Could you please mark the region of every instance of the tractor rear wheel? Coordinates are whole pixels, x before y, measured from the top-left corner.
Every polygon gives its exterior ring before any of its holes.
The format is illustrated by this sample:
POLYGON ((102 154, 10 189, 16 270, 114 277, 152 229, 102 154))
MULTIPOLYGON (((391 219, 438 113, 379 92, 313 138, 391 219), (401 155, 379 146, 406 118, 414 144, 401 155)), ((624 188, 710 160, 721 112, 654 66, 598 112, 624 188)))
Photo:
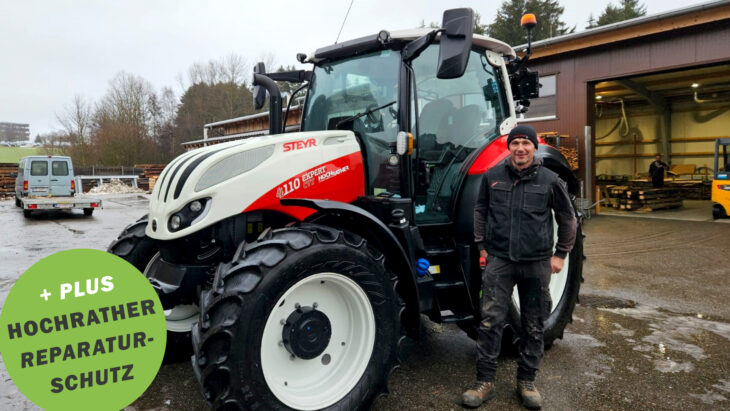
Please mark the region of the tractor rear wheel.
MULTIPOLYGON (((160 257, 159 249, 153 240, 145 235, 145 229, 148 220, 146 216, 125 228, 115 241, 110 244, 107 251, 120 257, 132 264, 146 276, 152 266, 160 257)), ((167 330, 167 339, 164 362, 169 363, 187 360, 192 352, 190 333, 193 323, 197 320, 198 308, 193 305, 179 305, 165 311, 167 330)))
MULTIPOLYGON (((552 302, 550 314, 544 322, 544 344, 546 349, 550 348, 556 339, 562 339, 564 330, 568 323, 572 321, 572 314, 577 301, 582 280, 583 252, 583 241, 584 235, 578 223, 576 238, 573 248, 566 258, 563 268, 559 273, 551 275, 550 286, 550 294, 552 302)), ((519 304, 519 297, 515 286, 512 298, 506 327, 505 338, 510 339, 514 345, 524 334, 521 326, 519 304)), ((557 224, 554 224, 556 241, 557 239, 557 224)))
POLYGON ((267 231, 253 244, 241 244, 230 263, 219 265, 212 289, 202 292, 200 320, 193 331, 193 366, 206 398, 213 409, 239 410, 258 409, 342 410, 367 409, 378 394, 386 390, 387 378, 397 360, 397 352, 402 336, 400 316, 403 306, 396 291, 397 279, 385 267, 383 254, 369 246, 365 240, 350 233, 318 225, 308 224, 267 231))

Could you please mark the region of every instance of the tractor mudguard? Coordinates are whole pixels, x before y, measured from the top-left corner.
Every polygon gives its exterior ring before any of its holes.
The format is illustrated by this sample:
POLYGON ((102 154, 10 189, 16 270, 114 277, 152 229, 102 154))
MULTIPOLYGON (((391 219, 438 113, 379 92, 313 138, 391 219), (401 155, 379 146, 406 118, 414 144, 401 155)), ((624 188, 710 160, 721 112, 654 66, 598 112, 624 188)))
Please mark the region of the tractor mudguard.
POLYGON ((544 144, 540 144, 535 154, 535 157, 542 160, 543 166, 558 174, 560 178, 566 182, 569 194, 578 195, 579 187, 576 177, 569 164, 561 152, 557 149, 551 146, 544 144))
POLYGON ((398 291, 406 304, 402 320, 408 335, 417 339, 420 326, 419 300, 415 277, 415 273, 409 260, 408 255, 396 237, 385 224, 369 212, 359 207, 346 203, 328 200, 308 199, 281 199, 281 206, 290 206, 305 207, 318 211, 306 219, 307 221, 349 231, 364 238, 378 248, 386 257, 386 264, 394 271, 398 278, 398 291))

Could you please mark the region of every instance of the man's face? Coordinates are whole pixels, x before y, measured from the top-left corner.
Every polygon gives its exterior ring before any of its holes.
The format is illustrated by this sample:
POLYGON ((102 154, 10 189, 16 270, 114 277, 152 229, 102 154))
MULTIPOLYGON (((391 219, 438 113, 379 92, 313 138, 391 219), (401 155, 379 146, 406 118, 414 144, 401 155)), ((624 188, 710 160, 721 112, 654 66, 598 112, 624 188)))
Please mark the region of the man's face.
POLYGON ((657 162, 661 161, 661 158, 663 158, 659 155, 657 155, 656 157, 655 155, 655 159, 657 162))
POLYGON ((514 138, 509 145, 509 150, 511 155, 512 161, 517 168, 522 168, 530 165, 533 161, 536 149, 532 142, 525 138, 514 138))

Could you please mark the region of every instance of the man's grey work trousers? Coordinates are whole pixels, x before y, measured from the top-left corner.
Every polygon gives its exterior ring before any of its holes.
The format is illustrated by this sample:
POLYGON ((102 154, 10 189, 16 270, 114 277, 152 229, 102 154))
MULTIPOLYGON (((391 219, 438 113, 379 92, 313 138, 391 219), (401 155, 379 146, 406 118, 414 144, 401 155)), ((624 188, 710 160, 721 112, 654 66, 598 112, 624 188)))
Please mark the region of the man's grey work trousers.
POLYGON ((517 380, 533 381, 543 355, 543 323, 550 313, 551 301, 549 290, 551 267, 549 259, 536 261, 515 262, 491 255, 489 255, 486 268, 482 273, 481 322, 478 330, 477 351, 477 381, 494 381, 497 367, 497 358, 499 354, 505 320, 509 312, 510 301, 514 286, 517 285, 520 302, 520 316, 523 333, 520 337, 517 380))

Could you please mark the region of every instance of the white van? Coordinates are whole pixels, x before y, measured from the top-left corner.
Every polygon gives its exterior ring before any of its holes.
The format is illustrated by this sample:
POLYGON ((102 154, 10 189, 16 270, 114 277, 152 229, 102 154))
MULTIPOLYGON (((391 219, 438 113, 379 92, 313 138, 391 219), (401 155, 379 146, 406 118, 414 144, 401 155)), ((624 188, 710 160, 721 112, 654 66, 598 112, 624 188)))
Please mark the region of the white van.
POLYGON ((66 156, 49 156, 31 156, 25 157, 20 161, 15 186, 16 202, 23 197, 32 196, 73 196, 75 193, 75 186, 73 169, 71 158, 66 156))
POLYGON ((19 163, 15 186, 15 196, 16 206, 23 208, 23 214, 27 219, 34 210, 72 209, 81 208, 86 216, 91 216, 95 208, 101 207, 101 200, 84 196, 77 196, 72 162, 70 157, 46 155, 48 156, 30 156, 22 158, 19 163))

